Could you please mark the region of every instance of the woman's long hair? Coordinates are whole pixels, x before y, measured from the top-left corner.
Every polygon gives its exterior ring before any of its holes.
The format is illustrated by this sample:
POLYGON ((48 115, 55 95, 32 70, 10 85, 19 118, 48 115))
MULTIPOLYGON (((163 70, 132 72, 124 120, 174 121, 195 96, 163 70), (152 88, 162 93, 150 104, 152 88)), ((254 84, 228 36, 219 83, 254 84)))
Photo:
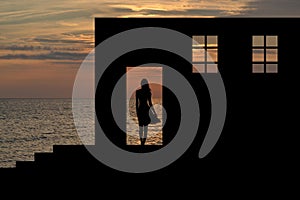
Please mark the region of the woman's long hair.
POLYGON ((142 79, 141 82, 141 87, 143 91, 150 92, 151 90, 149 86, 149 83, 147 79, 142 79))

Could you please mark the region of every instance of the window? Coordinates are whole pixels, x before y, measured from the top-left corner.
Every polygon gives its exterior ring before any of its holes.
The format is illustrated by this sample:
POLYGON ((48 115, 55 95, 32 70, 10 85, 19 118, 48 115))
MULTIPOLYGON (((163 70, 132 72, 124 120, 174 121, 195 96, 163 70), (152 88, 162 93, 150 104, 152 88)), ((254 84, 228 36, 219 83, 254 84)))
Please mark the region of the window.
POLYGON ((218 73, 218 38, 217 36, 207 35, 196 35, 198 36, 193 36, 192 53, 193 73, 218 73))
POLYGON ((258 35, 252 37, 252 72, 255 73, 278 73, 278 36, 266 35, 258 35))

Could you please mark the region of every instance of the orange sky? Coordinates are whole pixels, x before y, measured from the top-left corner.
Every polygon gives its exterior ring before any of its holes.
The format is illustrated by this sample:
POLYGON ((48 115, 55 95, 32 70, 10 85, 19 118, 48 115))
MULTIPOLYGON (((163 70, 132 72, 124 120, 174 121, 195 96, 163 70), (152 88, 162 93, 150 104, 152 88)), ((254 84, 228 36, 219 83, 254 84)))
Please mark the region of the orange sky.
POLYGON ((299 4, 295 5, 295 3, 300 1, 288 0, 275 0, 264 1, 262 0, 185 0, 167 0, 163 1, 151 0, 134 0, 130 1, 112 0, 53 0, 49 1, 31 0, 23 1, 17 0, 1 1, 0 12, 0 98, 7 98, 32 97, 37 98, 42 97, 46 98, 71 97, 74 78, 81 63, 87 54, 93 49, 94 43, 94 17, 214 17, 243 16, 278 16, 299 16, 299 4))
POLYGON ((8 97, 29 98, 35 97, 44 98, 61 98, 70 97, 72 94, 73 83, 76 75, 77 68, 72 68, 71 65, 79 65, 77 64, 64 64, 60 66, 60 70, 57 69, 57 65, 53 66, 50 62, 48 62, 37 60, 23 60, 20 64, 18 60, 9 60, 4 62, 2 61, 0 69, 0 85, 1 97, 10 98, 8 97))
POLYGON ((141 84, 141 80, 145 78, 148 80, 151 90, 153 99, 154 98, 161 98, 162 96, 162 67, 146 67, 142 66, 144 67, 127 67, 126 80, 127 88, 127 92, 130 91, 135 91, 135 90, 140 88, 141 84))

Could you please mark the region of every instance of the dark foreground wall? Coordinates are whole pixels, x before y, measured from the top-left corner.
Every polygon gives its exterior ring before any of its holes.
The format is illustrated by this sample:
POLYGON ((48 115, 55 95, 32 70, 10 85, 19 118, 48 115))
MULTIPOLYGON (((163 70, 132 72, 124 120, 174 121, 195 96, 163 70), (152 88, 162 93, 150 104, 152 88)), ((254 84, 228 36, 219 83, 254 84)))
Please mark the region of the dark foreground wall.
MULTIPOLYGON (((124 184, 128 180, 133 180, 139 185, 141 181, 153 181, 168 183, 171 178, 181 178, 187 183, 191 180, 213 184, 224 183, 228 180, 238 183, 247 183, 254 182, 259 185, 269 184, 280 185, 286 183, 290 177, 296 177, 298 169, 298 144, 297 136, 299 131, 298 124, 298 103, 299 83, 298 74, 299 70, 298 55, 300 43, 299 19, 280 19, 272 18, 234 19, 230 18, 220 19, 108 19, 97 18, 95 21, 96 45, 112 35, 128 29, 147 26, 168 28, 179 31, 190 36, 203 34, 218 35, 219 41, 219 70, 224 80, 227 96, 227 116, 223 132, 218 142, 209 155, 202 159, 198 159, 198 152, 205 134, 209 122, 210 110, 210 100, 202 78, 197 74, 193 74, 191 66, 181 59, 167 52, 157 51, 151 49, 129 53, 115 61, 110 67, 100 85, 105 85, 105 89, 96 91, 96 106, 97 112, 104 112, 108 114, 102 119, 102 123, 109 139, 122 148, 134 151, 139 151, 138 147, 128 147, 125 143, 125 134, 118 129, 112 119, 110 108, 110 95, 103 96, 103 94, 110 94, 119 78, 124 72, 127 65, 135 66, 145 63, 161 63, 176 68, 180 66, 185 66, 179 70, 191 83, 201 101, 201 119, 199 132, 193 144, 180 159, 163 169, 147 174, 132 174, 116 171, 100 163, 89 154, 83 146, 74 146, 54 147, 54 154, 36 154, 36 162, 19 162, 16 169, 1 169, 0 173, 8 177, 55 177, 59 179, 63 177, 78 177, 86 179, 122 179, 124 184), (252 42, 252 35, 278 35, 278 74, 253 74, 251 70, 252 42)), ((178 105, 172 105, 168 110, 169 124, 176 124, 178 120, 178 105)), ((166 145, 173 139, 176 126, 169 126, 164 129, 164 144, 166 145)), ((173 99, 176 104, 176 100, 168 90, 164 89, 164 104, 168 108, 167 100, 173 99)), ((141 151, 153 151, 156 147, 150 147, 141 151)), ((174 181, 179 184, 183 183, 174 181)))

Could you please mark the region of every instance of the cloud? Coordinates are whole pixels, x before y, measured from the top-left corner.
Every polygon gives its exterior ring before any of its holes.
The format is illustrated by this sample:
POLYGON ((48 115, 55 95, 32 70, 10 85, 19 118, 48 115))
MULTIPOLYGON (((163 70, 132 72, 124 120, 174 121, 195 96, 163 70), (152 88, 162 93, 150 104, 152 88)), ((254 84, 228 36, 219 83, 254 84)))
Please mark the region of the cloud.
POLYGON ((249 2, 246 8, 247 11, 244 14, 244 16, 267 17, 299 17, 300 15, 300 1, 298 0, 256 0, 252 2, 249 2))
MULTIPOLYGON (((30 37, 26 37, 19 39, 18 44, 14 44, 10 45, 8 43, 0 45, 0 60, 39 60, 64 61, 81 61, 87 56, 88 52, 92 49, 93 45, 93 30, 79 30, 75 31, 64 32, 56 35, 54 34, 38 36, 30 37)), ((52 62, 54 65, 59 63, 52 62)))
POLYGON ((57 23, 63 26, 70 26, 71 27, 78 26, 78 23, 70 22, 61 21, 57 22, 57 23))
POLYGON ((9 46, 0 46, 0 50, 4 50, 19 51, 33 51, 31 50, 41 49, 41 47, 37 47, 24 45, 24 46, 15 45, 11 45, 9 46))
POLYGON ((92 48, 93 46, 94 38, 93 31, 91 30, 78 30, 80 31, 75 31, 65 32, 58 34, 53 34, 40 36, 36 36, 32 38, 23 38, 24 42, 27 43, 32 43, 35 45, 39 44, 40 45, 45 46, 49 46, 53 47, 57 46, 62 47, 66 47, 71 49, 74 48, 92 48))
POLYGON ((124 3, 121 1, 115 1, 112 3, 106 3, 107 9, 111 11, 111 16, 127 17, 134 16, 153 16, 162 17, 166 16, 179 17, 200 17, 211 16, 216 17, 239 16, 244 16, 255 17, 259 16, 274 17, 298 17, 300 14, 300 0, 185 0, 147 1, 133 1, 135 0, 124 3))
POLYGON ((69 47, 62 47, 46 46, 42 46, 24 45, 10 45, 6 46, 0 46, 0 50, 20 51, 42 51, 40 50, 49 51, 53 51, 57 50, 64 51, 81 51, 85 50, 83 48, 69 47))
POLYGON ((201 0, 203 1, 195 0, 169 0, 167 1, 137 1, 139 2, 132 1, 125 3, 114 4, 108 5, 112 8, 112 12, 122 17, 139 16, 154 16, 161 17, 165 16, 180 17, 192 17, 211 16, 213 17, 238 15, 242 13, 247 9, 251 9, 248 7, 248 3, 254 0, 201 0))
POLYGON ((166 16, 193 16, 191 17, 198 16, 215 16, 220 15, 223 11, 218 10, 214 9, 207 10, 205 9, 195 9, 177 10, 166 11, 164 10, 160 10, 144 9, 139 12, 145 15, 149 15, 166 16))
POLYGON ((73 30, 75 31, 67 32, 62 33, 63 35, 74 36, 76 37, 84 35, 87 36, 92 36, 94 35, 94 31, 92 30, 73 30))
POLYGON ((112 7, 111 10, 117 13, 128 13, 135 12, 132 8, 128 8, 120 6, 121 7, 112 7))
POLYGON ((31 55, 27 54, 10 54, 2 55, 1 54, 0 59, 16 59, 35 60, 83 60, 87 55, 87 53, 66 52, 65 52, 52 51, 48 53, 35 54, 31 55))
POLYGON ((129 13, 133 14, 135 13, 139 15, 150 16, 148 15, 157 16, 193 16, 191 17, 198 16, 215 16, 219 15, 224 11, 222 11, 215 9, 205 10, 207 9, 193 9, 175 10, 171 10, 151 9, 143 9, 136 11, 132 10, 134 9, 127 8, 123 8, 119 7, 121 8, 114 8, 112 9, 116 12, 125 14, 126 13, 130 15, 129 13))
POLYGON ((41 22, 56 22, 62 20, 72 20, 80 18, 83 16, 91 16, 92 14, 89 10, 79 9, 75 9, 71 10, 59 10, 61 11, 49 10, 42 11, 36 10, 30 10, 24 11, 21 15, 19 11, 6 13, 8 12, 1 13, 5 16, 0 18, 0 25, 7 25, 14 24, 12 25, 28 23, 41 22))
POLYGON ((46 43, 60 43, 67 44, 82 43, 88 43, 90 42, 83 40, 79 40, 78 38, 78 40, 62 39, 57 39, 41 38, 35 38, 31 41, 46 43))

